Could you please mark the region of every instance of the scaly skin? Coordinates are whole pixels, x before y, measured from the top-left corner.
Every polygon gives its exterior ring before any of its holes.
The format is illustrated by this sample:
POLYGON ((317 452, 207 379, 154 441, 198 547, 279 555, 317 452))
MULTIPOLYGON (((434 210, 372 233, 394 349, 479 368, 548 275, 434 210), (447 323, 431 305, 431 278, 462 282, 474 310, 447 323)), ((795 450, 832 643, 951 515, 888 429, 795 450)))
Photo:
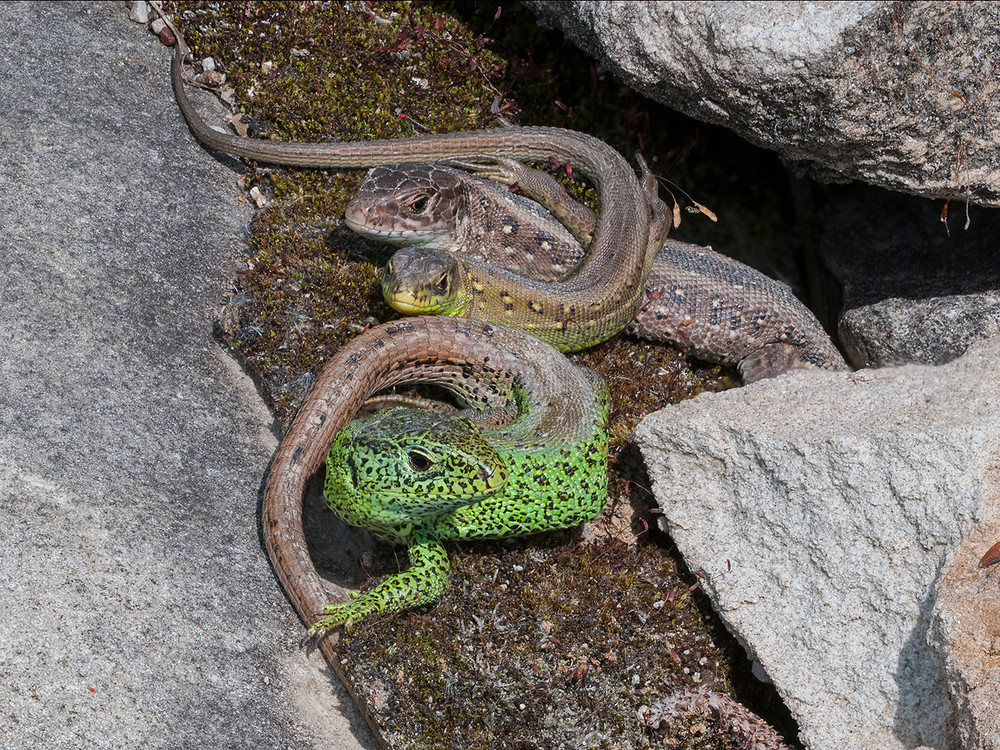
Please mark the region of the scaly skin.
MULTIPOLYGON (((511 192, 504 186, 440 164, 407 163, 373 168, 345 210, 344 220, 347 227, 370 238, 392 244, 451 251, 466 257, 518 269, 525 274, 543 281, 555 281, 582 260, 584 250, 571 232, 535 201, 511 192)), ((589 226, 583 231, 593 231, 594 216, 589 212, 589 226)))
POLYGON ((489 167, 498 158, 532 161, 555 160, 569 164, 592 180, 600 195, 600 215, 589 252, 573 271, 555 282, 543 282, 508 271, 494 270, 472 286, 478 302, 468 315, 528 331, 564 350, 580 349, 612 337, 630 321, 640 306, 653 255, 661 242, 662 224, 650 231, 654 217, 646 190, 623 157, 600 140, 575 131, 544 127, 504 128, 355 143, 295 143, 263 141, 216 132, 197 115, 184 89, 181 60, 183 53, 179 47, 172 60, 172 83, 179 107, 195 137, 210 148, 267 163, 318 168, 358 168, 418 160, 432 161, 447 158, 458 158, 489 167), (508 298, 527 299, 544 308, 542 317, 529 306, 510 311, 508 298))
POLYGON ((434 600, 447 582, 447 557, 440 545, 443 540, 500 538, 577 525, 598 515, 604 504, 607 487, 607 390, 601 377, 574 365, 548 345, 524 333, 472 319, 423 317, 382 324, 353 339, 330 359, 300 409, 273 462, 263 498, 264 538, 279 578, 312 634, 321 634, 340 624, 434 600), (329 504, 350 523, 364 526, 390 540, 407 544, 412 567, 348 603, 326 607, 328 597, 313 566, 302 533, 302 498, 307 481, 321 467, 330 445, 326 491, 329 504), (423 412, 419 418, 410 410, 393 410, 383 417, 344 428, 363 402, 379 390, 406 383, 436 383, 468 409, 462 417, 423 412), (411 451, 436 452, 450 441, 462 451, 449 450, 443 472, 423 485, 426 493, 400 500, 392 486, 414 481, 407 471, 411 451), (483 433, 489 441, 486 447, 469 419, 490 423, 497 413, 517 413, 510 424, 483 433), (353 493, 373 478, 384 494, 370 493, 358 504, 353 493), (394 438, 411 419, 417 440, 394 438), (444 496, 437 488, 446 483, 455 496, 444 496), (494 452, 508 473, 505 483, 494 452), (392 469, 369 472, 376 465, 392 469), (328 616, 317 621, 319 610, 328 616))
MULTIPOLYGON (((279 580, 303 620, 310 626, 327 598, 311 561, 302 530, 301 503, 307 480, 317 471, 334 436, 370 394, 397 383, 442 382, 463 403, 499 414, 514 409, 521 415, 506 431, 517 472, 524 476, 530 496, 520 501, 537 509, 525 523, 508 517, 509 506, 486 501, 448 515, 455 526, 434 529, 458 538, 533 531, 578 523, 597 514, 603 504, 606 485, 606 393, 597 376, 580 372, 538 340, 481 321, 429 320, 395 322, 357 338, 332 358, 305 401, 275 457, 268 479, 262 511, 265 543, 279 580), (557 483, 550 472, 563 473, 557 483)), ((457 157, 481 163, 497 158, 568 162, 592 180, 602 195, 602 209, 591 252, 570 277, 544 289, 578 309, 600 309, 583 334, 590 338, 609 338, 631 318, 639 305, 658 235, 651 236, 651 213, 646 192, 625 160, 601 141, 581 133, 554 128, 511 128, 358 143, 279 143, 242 138, 214 131, 196 113, 183 87, 182 60, 187 48, 179 36, 170 77, 180 110, 196 138, 210 148, 267 163, 316 168, 360 168, 405 161, 457 157)), ((581 335, 582 326, 567 326, 564 318, 549 325, 549 339, 559 342, 581 335)), ((410 538, 417 567, 436 563, 420 557, 431 542, 421 526, 410 538)), ((511 288, 531 288, 538 283, 513 274, 498 274, 495 280, 511 288)), ((344 677, 332 638, 319 643, 334 669, 344 677)))
MULTIPOLYGON (((583 256, 583 249, 573 235, 542 208, 492 182, 439 165, 405 164, 373 170, 345 212, 350 227, 360 233, 397 244, 413 245, 393 255, 383 277, 383 294, 391 305, 412 314, 464 315, 477 301, 469 286, 498 264, 544 279, 556 279, 583 256)), ((845 362, 811 312, 783 284, 710 249, 666 239, 655 259, 646 287, 647 301, 625 330, 644 338, 676 344, 709 361, 738 366, 746 383, 798 368, 847 369, 845 362)), ((585 236, 592 229, 594 217, 579 219, 580 208, 548 175, 510 162, 504 166, 519 179, 506 178, 508 182, 531 183, 531 196, 544 195, 548 205, 565 200, 577 206, 576 234, 585 236)))

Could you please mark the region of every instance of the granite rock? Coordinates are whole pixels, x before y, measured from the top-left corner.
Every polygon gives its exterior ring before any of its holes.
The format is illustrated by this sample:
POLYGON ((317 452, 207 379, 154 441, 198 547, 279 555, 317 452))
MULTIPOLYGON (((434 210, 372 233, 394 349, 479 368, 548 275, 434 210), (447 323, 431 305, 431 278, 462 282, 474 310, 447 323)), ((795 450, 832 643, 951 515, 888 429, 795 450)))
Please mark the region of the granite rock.
POLYGON ((876 2, 638 2, 594 1, 556 2, 535 0, 526 3, 543 21, 557 27, 625 83, 645 95, 700 120, 726 126, 754 144, 775 150, 801 170, 834 182, 853 178, 899 191, 941 199, 957 193, 983 205, 1000 205, 1000 131, 994 126, 1000 116, 1000 97, 995 96, 997 51, 1000 46, 1000 6, 992 3, 876 2))
POLYGON ((838 336, 855 367, 878 367, 907 364, 943 364, 963 354, 972 342, 1000 331, 1000 258, 995 250, 1000 229, 1000 214, 993 208, 969 207, 967 229, 965 207, 957 201, 952 207, 948 228, 940 220, 941 203, 861 186, 852 190, 835 191, 822 210, 817 229, 824 264, 842 290, 842 309, 839 315, 838 336))
POLYGON ((799 724, 802 741, 810 748, 951 748, 967 737, 975 748, 1000 742, 995 719, 1000 671, 998 618, 985 610, 997 600, 1000 570, 976 568, 977 557, 1000 536, 996 474, 1000 448, 1000 399, 991 381, 1000 352, 1000 336, 974 344, 964 356, 945 366, 911 366, 845 373, 793 373, 729 392, 703 395, 647 417, 636 432, 668 530, 728 627, 770 678, 799 724), (954 600, 949 575, 969 581, 970 598, 954 600), (962 619, 961 608, 983 608, 975 621, 962 619))

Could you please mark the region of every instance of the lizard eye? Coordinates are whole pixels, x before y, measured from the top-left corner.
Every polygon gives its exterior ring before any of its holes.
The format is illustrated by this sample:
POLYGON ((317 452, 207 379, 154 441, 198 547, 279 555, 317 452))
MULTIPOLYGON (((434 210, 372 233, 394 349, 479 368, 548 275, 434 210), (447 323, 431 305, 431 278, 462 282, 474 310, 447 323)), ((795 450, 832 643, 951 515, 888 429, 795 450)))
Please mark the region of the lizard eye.
POLYGON ((443 293, 447 291, 448 287, 448 274, 445 272, 440 275, 435 281, 434 285, 437 291, 443 293))
POLYGON ((430 468, 432 461, 430 457, 419 451, 415 450, 411 450, 408 455, 408 459, 411 466, 414 470, 421 472, 425 471, 430 468))
POLYGON ((407 207, 414 213, 421 213, 425 211, 428 206, 429 199, 426 195, 422 195, 413 200, 407 207))

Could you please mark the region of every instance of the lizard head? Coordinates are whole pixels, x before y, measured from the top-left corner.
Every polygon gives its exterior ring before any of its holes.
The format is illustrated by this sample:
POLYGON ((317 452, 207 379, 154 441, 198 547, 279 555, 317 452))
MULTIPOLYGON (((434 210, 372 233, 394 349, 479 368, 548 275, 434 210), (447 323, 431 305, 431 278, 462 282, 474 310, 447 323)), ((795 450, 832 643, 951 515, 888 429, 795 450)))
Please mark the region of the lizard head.
POLYGON ((463 262, 453 254, 442 250, 410 247, 401 249, 394 254, 383 271, 382 280, 383 295, 387 303, 398 311, 407 314, 462 315, 467 302, 461 288, 463 262))
POLYGON ((467 192, 465 182, 455 170, 428 163, 406 163, 397 165, 380 166, 370 170, 358 192, 345 209, 345 223, 351 230, 370 238, 393 244, 403 244, 446 249, 461 243, 457 231, 467 212, 467 192))
POLYGON ((389 538, 404 539, 413 527, 430 523, 449 511, 478 502, 500 490, 507 481, 508 469, 503 459, 473 422, 464 417, 411 408, 393 408, 350 422, 337 434, 328 453, 325 492, 327 503, 348 523, 369 529, 389 538))

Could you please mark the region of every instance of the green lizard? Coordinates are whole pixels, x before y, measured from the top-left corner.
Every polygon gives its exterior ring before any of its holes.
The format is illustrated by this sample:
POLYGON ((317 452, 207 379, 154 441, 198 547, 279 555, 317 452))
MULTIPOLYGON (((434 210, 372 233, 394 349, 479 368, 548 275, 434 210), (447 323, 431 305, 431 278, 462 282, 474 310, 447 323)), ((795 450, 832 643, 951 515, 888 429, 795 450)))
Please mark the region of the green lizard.
POLYGON ((512 537, 577 525, 600 514, 606 498, 608 394, 602 377, 576 366, 547 344, 524 333, 472 319, 429 317, 397 321, 373 328, 349 342, 325 366, 277 453, 265 491, 264 532, 277 571, 316 637, 344 623, 350 627, 364 618, 434 601, 447 586, 449 565, 442 541, 512 537), (311 564, 301 533, 301 499, 305 483, 326 459, 325 495, 331 508, 348 523, 368 529, 383 539, 407 545, 411 566, 345 603, 330 605, 311 564), (360 420, 348 421, 371 394, 397 384, 434 383, 452 394, 465 411, 455 415, 397 407, 360 420))
MULTIPOLYGON (((604 504, 607 486, 607 389, 600 377, 575 366, 539 339, 481 320, 431 319, 397 322, 371 330, 351 341, 328 362, 281 444, 270 471, 262 509, 265 543, 277 574, 297 610, 316 635, 376 612, 390 612, 434 598, 448 578, 442 540, 508 537, 575 525, 597 516, 604 504), (516 414, 510 424, 490 432, 489 440, 505 463, 510 478, 502 488, 486 486, 482 497, 434 497, 434 512, 417 511, 411 522, 402 523, 402 507, 390 522, 379 500, 345 505, 342 481, 353 481, 349 456, 365 454, 373 478, 388 480, 400 466, 376 473, 373 467, 410 457, 396 445, 381 460, 359 445, 348 445, 349 437, 380 429, 377 421, 350 428, 331 454, 329 504, 379 534, 410 546, 412 568, 344 605, 335 605, 319 623, 314 619, 327 598, 302 534, 301 505, 306 482, 320 467, 336 435, 369 396, 384 388, 411 382, 433 383, 451 391, 461 405, 486 412, 487 419, 516 414)), ((500 274, 504 285, 491 290, 501 307, 505 296, 519 289, 566 313, 540 327, 532 311, 525 315, 526 326, 563 346, 582 337, 599 341, 615 335, 641 304, 649 257, 666 227, 628 163, 604 142, 576 131, 539 127, 485 130, 358 143, 289 143, 253 140, 215 131, 197 114, 183 87, 182 61, 185 47, 179 44, 172 61, 171 82, 181 111, 196 138, 213 149, 270 163, 299 166, 358 168, 415 159, 460 158, 489 166, 497 157, 570 162, 600 189, 602 210, 587 257, 561 281, 545 285, 514 274, 500 274)), ((463 422, 444 423, 442 441, 457 429, 470 446, 479 443, 463 422)), ((466 479, 448 475, 434 487, 449 486, 451 492, 466 479)))

